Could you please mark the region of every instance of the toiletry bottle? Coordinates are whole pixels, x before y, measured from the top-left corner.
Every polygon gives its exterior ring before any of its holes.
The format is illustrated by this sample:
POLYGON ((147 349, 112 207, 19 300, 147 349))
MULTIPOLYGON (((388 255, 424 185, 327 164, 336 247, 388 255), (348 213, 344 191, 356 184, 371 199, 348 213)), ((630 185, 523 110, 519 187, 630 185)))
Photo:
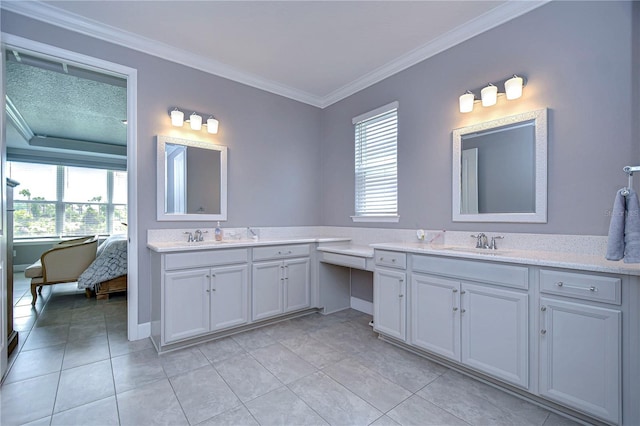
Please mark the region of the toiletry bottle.
POLYGON ((220 226, 220 222, 218 220, 215 230, 215 240, 218 241, 222 241, 223 239, 223 232, 220 226))

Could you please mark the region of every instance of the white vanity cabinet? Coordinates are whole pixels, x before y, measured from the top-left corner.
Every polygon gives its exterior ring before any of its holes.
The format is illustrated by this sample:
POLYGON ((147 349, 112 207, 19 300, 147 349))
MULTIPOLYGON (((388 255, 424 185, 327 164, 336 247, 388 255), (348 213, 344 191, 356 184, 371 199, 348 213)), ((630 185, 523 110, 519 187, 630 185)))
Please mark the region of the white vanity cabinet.
POLYGON ((528 320, 527 268, 496 264, 489 265, 463 260, 413 256, 413 272, 411 278, 410 344, 417 346, 526 389, 529 385, 528 320), (474 277, 478 283, 457 279, 456 277, 474 277), (490 279, 491 283, 483 283, 483 278, 490 279), (433 273, 450 275, 439 276, 433 273), (516 287, 511 289, 505 286, 516 287))
POLYGON ((252 317, 254 321, 260 320, 282 314, 308 308, 310 304, 310 246, 306 244, 260 247, 253 248, 252 285, 252 317))
POLYGON ((406 307, 407 303, 406 264, 407 255, 399 252, 376 250, 374 254, 375 259, 373 304, 374 312, 373 316, 374 330, 403 341, 406 341, 406 307))
POLYGON ((248 249, 230 249, 228 250, 207 250, 185 253, 153 254, 152 259, 154 277, 152 289, 152 339, 158 348, 188 339, 206 335, 206 334, 244 324, 249 321, 248 249))
POLYGON ((622 313, 617 305, 620 305, 620 278, 551 270, 540 270, 539 334, 539 392, 541 396, 598 417, 606 421, 619 423, 621 412, 622 313), (568 296, 572 299, 565 299, 557 296, 568 296))

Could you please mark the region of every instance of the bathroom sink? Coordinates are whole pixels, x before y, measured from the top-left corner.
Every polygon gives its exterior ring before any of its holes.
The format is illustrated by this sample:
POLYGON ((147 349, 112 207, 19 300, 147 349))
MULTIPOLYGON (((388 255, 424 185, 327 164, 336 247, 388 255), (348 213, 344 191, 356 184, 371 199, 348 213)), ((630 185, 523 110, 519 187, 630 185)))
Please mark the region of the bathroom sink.
POLYGON ((457 247, 451 246, 453 247, 442 247, 441 250, 445 251, 449 251, 467 253, 475 254, 494 255, 503 255, 509 253, 505 250, 482 249, 473 247, 457 247))

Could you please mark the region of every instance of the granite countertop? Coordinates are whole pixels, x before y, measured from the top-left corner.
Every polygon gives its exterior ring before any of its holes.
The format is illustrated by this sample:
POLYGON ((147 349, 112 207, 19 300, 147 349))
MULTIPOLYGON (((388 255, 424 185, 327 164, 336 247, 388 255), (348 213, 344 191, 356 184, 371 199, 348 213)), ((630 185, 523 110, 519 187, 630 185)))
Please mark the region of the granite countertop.
POLYGON ((476 249, 472 247, 460 247, 452 246, 432 247, 424 243, 377 243, 371 244, 372 248, 441 256, 490 261, 554 267, 587 271, 611 273, 640 276, 640 264, 624 263, 620 261, 610 261, 605 259, 604 255, 600 256, 560 252, 524 250, 514 250, 510 249, 502 250, 476 249))
POLYGON ((216 241, 212 240, 208 240, 200 242, 172 241, 148 242, 147 247, 153 251, 159 253, 192 251, 197 250, 208 250, 238 248, 245 248, 261 246, 309 243, 332 243, 347 242, 351 239, 342 237, 325 237, 321 238, 307 237, 289 237, 280 239, 270 239, 248 240, 244 239, 216 241))

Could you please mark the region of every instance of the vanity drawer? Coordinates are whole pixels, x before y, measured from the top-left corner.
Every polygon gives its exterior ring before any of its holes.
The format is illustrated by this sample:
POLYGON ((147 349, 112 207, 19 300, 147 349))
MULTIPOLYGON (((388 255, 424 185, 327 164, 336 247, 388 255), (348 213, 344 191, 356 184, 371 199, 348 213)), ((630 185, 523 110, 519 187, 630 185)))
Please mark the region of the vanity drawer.
POLYGON ((228 264, 239 263, 246 263, 248 260, 248 249, 230 249, 228 250, 217 250, 199 251, 184 253, 174 253, 165 255, 165 270, 171 270, 198 267, 205 267, 228 264))
POLYGON ((540 292, 560 295, 582 299, 621 305, 621 280, 618 278, 603 276, 569 272, 565 272, 550 270, 540 270, 540 292))
POLYGON ((299 257, 306 257, 310 255, 310 246, 307 244, 299 244, 297 245, 285 245, 261 247, 257 247, 253 248, 253 260, 262 260, 286 258, 299 257))
POLYGON ((404 269, 406 269, 406 253, 395 252, 382 250, 375 250, 375 264, 379 266, 383 266, 404 269))
POLYGON ((528 289, 528 267, 500 264, 490 262, 479 262, 457 259, 445 258, 433 256, 427 256, 413 255, 413 271, 447 276, 516 288, 524 289, 528 289))

